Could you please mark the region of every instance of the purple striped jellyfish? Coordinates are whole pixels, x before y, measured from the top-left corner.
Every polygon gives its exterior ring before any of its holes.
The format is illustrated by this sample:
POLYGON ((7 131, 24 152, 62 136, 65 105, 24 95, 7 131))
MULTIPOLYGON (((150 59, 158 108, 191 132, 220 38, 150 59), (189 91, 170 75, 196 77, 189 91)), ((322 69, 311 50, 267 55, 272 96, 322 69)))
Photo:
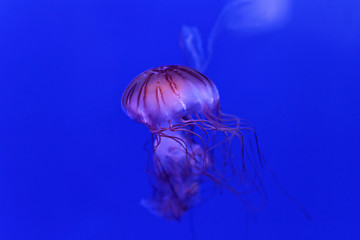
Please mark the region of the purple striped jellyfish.
POLYGON ((165 218, 179 220, 187 210, 204 200, 214 189, 231 191, 247 205, 252 200, 246 197, 252 193, 262 193, 262 162, 255 131, 249 122, 224 113, 220 110, 219 95, 215 84, 208 78, 199 72, 188 67, 175 65, 168 65, 154 68, 146 71, 137 76, 127 87, 122 97, 122 105, 124 110, 129 117, 145 125, 150 131, 153 137, 152 146, 153 152, 148 171, 153 192, 151 198, 141 201, 142 205, 155 214, 165 218))

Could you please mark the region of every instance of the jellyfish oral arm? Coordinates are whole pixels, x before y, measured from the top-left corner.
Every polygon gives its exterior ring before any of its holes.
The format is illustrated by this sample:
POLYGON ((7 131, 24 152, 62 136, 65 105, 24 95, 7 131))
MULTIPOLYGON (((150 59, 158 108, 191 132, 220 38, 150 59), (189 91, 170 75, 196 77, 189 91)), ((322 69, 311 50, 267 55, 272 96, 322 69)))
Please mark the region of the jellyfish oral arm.
POLYGON ((195 204, 197 200, 199 184, 198 180, 202 169, 206 164, 202 148, 196 144, 190 141, 183 132, 166 130, 156 137, 154 143, 154 151, 153 164, 154 170, 152 174, 153 186, 153 194, 151 198, 140 202, 154 214, 170 219, 180 219, 183 213, 195 204))

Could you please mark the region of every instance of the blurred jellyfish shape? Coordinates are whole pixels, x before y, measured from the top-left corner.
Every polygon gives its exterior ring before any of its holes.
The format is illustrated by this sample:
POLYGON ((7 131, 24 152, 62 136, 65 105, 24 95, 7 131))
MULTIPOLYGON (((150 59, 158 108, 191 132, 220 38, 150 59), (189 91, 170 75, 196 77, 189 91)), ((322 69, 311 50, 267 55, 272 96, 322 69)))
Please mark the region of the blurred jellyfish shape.
POLYGON ((206 69, 209 61, 210 60, 209 53, 205 53, 204 46, 203 48, 202 38, 199 31, 197 27, 191 26, 183 25, 181 29, 179 42, 183 53, 186 64, 191 67, 203 73, 206 69))
POLYGON ((181 29, 180 38, 180 45, 183 51, 184 56, 184 60, 185 59, 191 62, 186 63, 196 69, 201 71, 205 63, 205 56, 201 37, 200 33, 197 27, 192 27, 185 25, 183 25, 181 29))
POLYGON ((151 197, 141 202, 150 212, 168 219, 180 219, 183 213, 204 199, 204 193, 217 188, 221 190, 228 190, 235 194, 246 204, 245 197, 254 193, 262 195, 262 162, 255 131, 249 122, 221 112, 218 91, 214 83, 208 78, 196 70, 183 66, 170 65, 154 68, 146 71, 137 76, 126 89, 122 97, 122 105, 124 110, 129 117, 147 126, 153 136, 153 154, 149 172, 153 192, 151 197), (238 143, 238 148, 232 149, 230 145, 238 143))
POLYGON ((279 28, 283 26, 287 21, 289 16, 290 6, 290 0, 249 0, 247 1, 232 1, 228 3, 225 7, 223 11, 223 16, 224 20, 225 28, 232 31, 243 33, 254 33, 261 32, 267 30, 271 30, 279 28))
POLYGON ((290 0, 232 0, 225 5, 221 11, 213 27, 207 42, 206 50, 204 49, 200 33, 196 27, 182 26, 180 37, 180 44, 182 47, 187 64, 192 67, 201 72, 204 72, 207 68, 213 54, 213 51, 216 40, 222 31, 226 30, 244 35, 259 33, 276 29, 285 25, 289 17, 290 9, 290 0))

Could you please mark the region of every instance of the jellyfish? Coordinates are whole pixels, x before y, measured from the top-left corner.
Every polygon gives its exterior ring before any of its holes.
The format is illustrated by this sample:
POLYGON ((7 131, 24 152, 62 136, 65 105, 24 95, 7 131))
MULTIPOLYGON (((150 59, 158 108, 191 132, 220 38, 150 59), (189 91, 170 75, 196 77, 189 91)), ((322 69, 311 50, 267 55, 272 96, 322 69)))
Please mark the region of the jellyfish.
POLYGON ((248 35, 265 32, 283 27, 288 21, 290 13, 291 0, 231 0, 223 7, 216 20, 206 43, 206 49, 204 46, 200 32, 197 27, 193 26, 183 25, 180 32, 180 45, 188 65, 203 73, 207 68, 212 58, 215 43, 220 34, 225 30, 237 33, 240 35, 248 35))
POLYGON ((148 172, 152 189, 151 197, 141 201, 141 204, 151 212, 167 219, 179 220, 186 211, 205 200, 218 190, 222 192, 227 190, 233 193, 246 204, 250 201, 246 196, 256 193, 262 196, 262 161, 255 130, 249 122, 224 113, 220 110, 219 94, 214 82, 200 72, 188 67, 176 65, 168 65, 154 68, 146 71, 137 76, 128 86, 122 95, 122 107, 126 114, 131 118, 145 125, 150 131, 152 135, 152 155, 149 165, 148 172))

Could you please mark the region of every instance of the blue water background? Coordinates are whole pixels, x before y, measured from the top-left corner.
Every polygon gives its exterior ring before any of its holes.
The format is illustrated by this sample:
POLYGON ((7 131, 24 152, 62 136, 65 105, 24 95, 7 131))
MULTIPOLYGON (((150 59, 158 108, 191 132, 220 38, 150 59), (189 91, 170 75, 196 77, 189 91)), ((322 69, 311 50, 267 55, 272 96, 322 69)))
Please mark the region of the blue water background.
POLYGON ((246 35, 224 31, 215 44, 213 58, 206 73, 216 84, 220 92, 222 109, 226 112, 248 119, 256 126, 262 151, 283 186, 310 213, 312 220, 308 220, 294 203, 284 196, 270 174, 266 174, 265 183, 268 195, 267 205, 264 210, 249 213, 230 193, 219 194, 185 214, 181 222, 167 221, 153 215, 140 205, 140 200, 151 195, 146 170, 147 154, 143 147, 150 135, 145 127, 128 118, 121 109, 121 96, 128 83, 138 74, 152 67, 169 64, 185 64, 179 44, 179 32, 183 24, 197 25, 206 39, 225 1, 152 0, 116 1, 27 1, 1 0, 0 8, 0 240, 158 239, 360 239, 360 161, 359 157, 360 113, 360 1, 332 0, 314 0, 294 1, 289 23, 281 29, 246 35))

